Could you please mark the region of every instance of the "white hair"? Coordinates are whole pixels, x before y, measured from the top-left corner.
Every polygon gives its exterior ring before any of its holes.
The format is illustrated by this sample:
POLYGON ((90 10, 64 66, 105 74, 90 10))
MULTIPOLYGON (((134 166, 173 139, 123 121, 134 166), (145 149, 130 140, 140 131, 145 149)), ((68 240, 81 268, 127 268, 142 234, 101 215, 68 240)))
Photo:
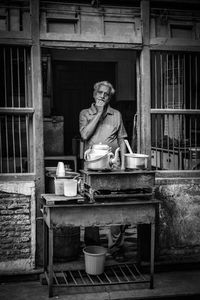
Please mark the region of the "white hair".
POLYGON ((113 95, 114 95, 115 91, 115 90, 112 85, 112 84, 107 81, 100 81, 102 82, 98 82, 94 84, 94 92, 97 92, 99 90, 100 86, 105 86, 109 87, 110 91, 110 94, 113 95))

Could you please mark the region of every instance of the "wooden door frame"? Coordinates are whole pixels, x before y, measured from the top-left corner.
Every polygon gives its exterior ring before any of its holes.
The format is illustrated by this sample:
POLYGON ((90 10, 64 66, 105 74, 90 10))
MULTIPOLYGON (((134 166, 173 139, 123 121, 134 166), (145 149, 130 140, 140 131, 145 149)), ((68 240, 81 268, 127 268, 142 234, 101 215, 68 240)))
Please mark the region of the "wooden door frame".
POLYGON ((31 67, 32 89, 32 98, 34 110, 33 123, 33 150, 34 156, 33 160, 34 162, 35 184, 35 190, 36 212, 36 265, 41 264, 42 254, 41 248, 42 246, 42 222, 38 222, 40 215, 40 196, 44 191, 44 163, 43 140, 43 123, 42 90, 41 62, 40 35, 39 17, 40 5, 40 0, 30 1, 31 21, 31 34, 32 38, 31 57, 31 67))

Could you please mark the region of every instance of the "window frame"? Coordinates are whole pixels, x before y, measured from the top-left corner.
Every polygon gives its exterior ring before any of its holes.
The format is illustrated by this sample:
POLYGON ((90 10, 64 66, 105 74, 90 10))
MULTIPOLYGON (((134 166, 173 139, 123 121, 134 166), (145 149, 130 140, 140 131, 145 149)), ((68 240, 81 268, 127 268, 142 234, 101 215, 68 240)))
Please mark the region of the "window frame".
MULTIPOLYGON (((20 51, 26 51, 26 62, 23 67, 26 68, 24 75, 25 82, 26 98, 27 102, 26 103, 27 106, 16 106, 13 101, 13 106, 0 106, 0 116, 6 117, 27 117, 30 121, 27 128, 28 142, 27 150, 28 168, 27 172, 13 172, 0 172, 0 178, 5 179, 3 178, 8 178, 16 180, 18 175, 19 178, 26 177, 30 175, 30 178, 33 178, 34 170, 34 166, 33 143, 33 128, 34 116, 35 110, 33 106, 32 96, 31 79, 31 47, 26 45, 18 45, 8 44, 10 45, 1 44, 0 46, 2 49, 2 53, 6 53, 6 51, 12 53, 13 49, 17 47, 17 54, 20 48, 20 51)), ((16 95, 12 86, 11 96, 12 98, 17 97, 21 97, 21 91, 19 86, 18 94, 16 95)), ((12 65, 14 61, 14 57, 12 57, 12 65)), ((19 157, 15 157, 13 159, 15 160, 19 157)), ((5 159, 9 160, 9 156, 5 159)), ((20 76, 18 72, 17 76, 20 76)), ((0 158, 2 161, 3 157, 0 158)), ((5 64, 4 67, 5 69, 5 64)), ((23 123, 18 123, 21 124, 23 123)), ((8 130, 7 133, 8 135, 8 130)), ((22 143, 21 146, 22 148, 22 143)))
MULTIPOLYGON (((183 116, 190 115, 190 116, 195 115, 199 115, 200 117, 200 109, 190 109, 170 108, 163 108, 161 104, 161 108, 152 108, 152 101, 153 93, 151 88, 151 97, 150 109, 151 131, 152 129, 152 116, 165 116, 163 115, 171 116, 175 116, 175 115, 179 116, 183 116)), ((199 174, 199 170, 187 169, 161 169, 157 168, 158 164, 157 163, 157 155, 156 158, 156 165, 155 169, 158 173, 162 172, 164 175, 164 173, 168 174, 165 176, 169 176, 172 172, 173 176, 178 173, 180 174, 181 172, 185 176, 192 172, 192 173, 196 173, 199 174)), ((150 59, 151 63, 152 64, 153 56, 156 53, 160 53, 161 56, 164 53, 168 55, 173 54, 184 54, 191 55, 195 53, 193 52, 187 51, 168 50, 154 49, 151 51, 151 55, 150 59)), ((154 157, 152 154, 152 146, 153 142, 152 141, 152 130, 151 132, 151 147, 150 151, 151 155, 151 167, 152 169, 153 165, 152 161, 154 157)), ((152 66, 151 64, 151 87, 154 84, 153 79, 152 70, 152 66)), ((200 57, 200 53, 197 51, 194 52, 200 57)), ((157 150, 155 151, 158 151, 158 147, 157 150)), ((155 73, 154 76, 156 76, 155 73)), ((191 90, 191 85, 190 88, 191 90)), ((197 147, 196 150, 197 152, 197 147)))

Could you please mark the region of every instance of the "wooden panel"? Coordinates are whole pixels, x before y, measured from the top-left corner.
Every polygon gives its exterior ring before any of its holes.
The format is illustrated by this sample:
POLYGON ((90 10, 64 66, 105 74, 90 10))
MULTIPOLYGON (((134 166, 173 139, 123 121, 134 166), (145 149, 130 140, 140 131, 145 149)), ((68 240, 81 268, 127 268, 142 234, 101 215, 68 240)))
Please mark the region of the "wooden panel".
POLYGON ((121 35, 125 36, 134 35, 135 29, 135 23, 133 22, 128 22, 106 21, 104 22, 105 30, 105 35, 117 35, 121 36, 121 35))
POLYGON ((24 11, 22 15, 22 23, 23 31, 28 32, 26 33, 30 34, 30 12, 28 11, 24 11))
MULTIPOLYGON (((18 39, 30 39, 30 35, 29 32, 19 31, 0 31, 0 39, 14 39, 11 41, 13 43, 15 43, 15 41, 12 41, 14 40, 16 40, 17 43, 17 38, 18 39)), ((5 42, 8 43, 8 41, 5 42)), ((25 41, 24 41, 25 43, 27 42, 25 41)))
MULTIPOLYGON (((19 39, 26 39, 30 38, 30 12, 29 7, 23 7, 22 3, 21 7, 15 8, 16 7, 6 8, 0 8, 0 38, 3 39, 3 38, 8 39, 8 41, 4 42, 5 43, 9 43, 10 38, 19 39)), ((26 41, 23 42, 26 43, 26 41)))
POLYGON ((55 207, 51 212, 51 217, 47 213, 47 221, 49 216, 51 219, 53 224, 57 225, 76 226, 98 226, 118 224, 126 224, 143 223, 147 223, 154 222, 155 218, 155 204, 151 204, 150 200, 148 204, 145 200, 143 204, 137 204, 135 201, 134 205, 132 204, 122 204, 118 205, 113 203, 109 204, 100 205, 96 204, 92 205, 88 205, 82 204, 81 206, 75 205, 69 209, 68 207, 55 207))
POLYGON ((200 39, 200 21, 196 23, 196 38, 199 39, 200 39))
POLYGON ((2 8, 0 8, 0 31, 3 31, 1 30, 5 31, 7 28, 7 14, 6 9, 2 8))
POLYGON ((10 9, 9 13, 10 15, 10 31, 19 31, 20 29, 20 10, 18 9, 10 9))
POLYGON ((47 26, 47 30, 48 32, 57 33, 55 32, 62 33, 69 33, 73 34, 71 33, 76 33, 76 24, 73 22, 67 22, 61 21, 63 22, 53 20, 49 20, 47 26))
POLYGON ((114 8, 110 9, 104 7, 104 11, 84 6, 77 8, 74 6, 70 13, 70 6, 66 5, 64 6, 59 5, 56 9, 56 14, 52 14, 53 17, 49 18, 50 14, 48 11, 49 7, 42 13, 41 24, 41 40, 78 41, 112 42, 123 43, 123 42, 130 43, 141 43, 141 31, 140 20, 138 17, 138 10, 137 13, 132 9, 118 9, 114 8), (72 18, 73 13, 75 17, 72 18), (61 9, 63 7, 63 12, 61 9))
POLYGON ((165 13, 161 14, 155 11, 155 15, 156 16, 152 15, 151 20, 151 38, 150 45, 170 47, 171 46, 177 47, 176 50, 184 50, 183 48, 178 49, 178 46, 181 47, 189 45, 188 50, 193 46, 195 47, 199 46, 199 41, 200 35, 198 34, 199 30, 199 19, 198 21, 199 16, 196 15, 196 19, 194 22, 194 16, 196 12, 188 10, 184 12, 178 12, 169 10, 166 16, 165 13))
POLYGON ((81 15, 81 34, 98 34, 102 34, 102 23, 101 16, 85 15, 81 15))

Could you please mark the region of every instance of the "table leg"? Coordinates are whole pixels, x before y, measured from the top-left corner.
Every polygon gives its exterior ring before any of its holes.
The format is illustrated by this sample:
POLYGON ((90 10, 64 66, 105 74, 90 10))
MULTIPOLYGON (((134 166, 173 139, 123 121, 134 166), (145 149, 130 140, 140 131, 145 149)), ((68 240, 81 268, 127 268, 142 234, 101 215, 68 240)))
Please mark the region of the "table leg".
POLYGON ((48 284, 49 290, 49 297, 52 297, 53 295, 53 229, 50 223, 49 234, 49 280, 48 284))
POLYGON ((47 270, 47 226, 44 220, 43 221, 43 262, 44 274, 47 270))
POLYGON ((151 223, 151 233, 150 250, 150 288, 153 289, 154 287, 154 262, 155 246, 155 223, 151 223))

